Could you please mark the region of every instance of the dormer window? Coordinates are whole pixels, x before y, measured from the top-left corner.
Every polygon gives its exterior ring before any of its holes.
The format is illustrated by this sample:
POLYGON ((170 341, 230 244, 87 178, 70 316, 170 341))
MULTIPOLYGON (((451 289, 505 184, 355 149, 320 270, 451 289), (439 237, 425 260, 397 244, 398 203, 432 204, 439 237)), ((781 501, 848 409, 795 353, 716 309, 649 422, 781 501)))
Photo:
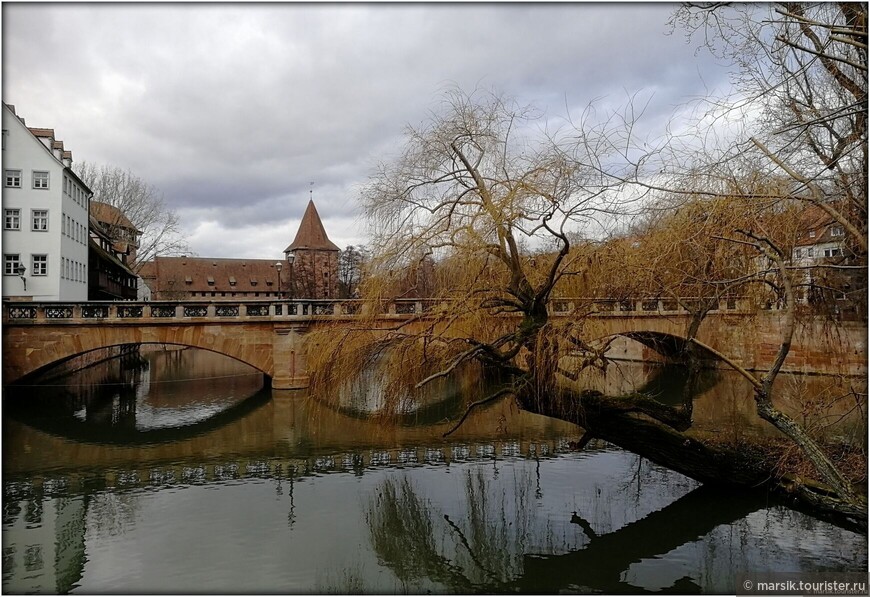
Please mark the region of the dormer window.
POLYGON ((257 286, 258 281, 254 278, 251 278, 250 281, 250 285, 253 286, 257 286))
POLYGON ((213 286, 215 285, 215 281, 213 276, 208 276, 207 279, 207 283, 209 286, 213 286))
POLYGON ((271 286, 273 285, 273 281, 270 279, 265 281, 267 286, 271 286))
POLYGON ((816 236, 816 231, 814 230, 810 230, 808 234, 809 237, 811 238, 815 238, 816 236))
POLYGON ((192 284, 192 280, 191 276, 186 276, 185 279, 185 283, 189 285, 192 284))
POLYGON ((839 237, 844 236, 844 230, 842 226, 832 226, 830 230, 830 233, 832 237, 839 237))
POLYGON ((236 284, 236 279, 232 276, 230 276, 229 279, 229 283, 231 286, 235 286, 236 284))

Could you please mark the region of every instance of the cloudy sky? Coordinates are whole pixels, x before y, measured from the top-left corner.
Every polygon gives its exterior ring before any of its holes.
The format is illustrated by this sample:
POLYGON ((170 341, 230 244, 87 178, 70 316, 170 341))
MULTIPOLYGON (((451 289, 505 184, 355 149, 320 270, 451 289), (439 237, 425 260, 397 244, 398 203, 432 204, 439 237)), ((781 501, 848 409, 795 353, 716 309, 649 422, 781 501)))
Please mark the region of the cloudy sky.
POLYGON ((672 4, 262 4, 256 5, 204 4, 3 4, 3 101, 14 105, 30 126, 53 128, 75 159, 110 164, 129 169, 163 191, 167 202, 179 213, 192 250, 204 257, 278 258, 294 235, 311 190, 329 235, 340 246, 366 242, 366 226, 359 216, 359 192, 377 163, 391 157, 401 142, 404 125, 422 123, 442 92, 450 86, 493 88, 539 107, 555 118, 583 108, 591 101, 618 104, 637 91, 652 99, 645 116, 648 130, 656 130, 685 100, 727 86, 727 73, 678 33, 668 36, 672 4))

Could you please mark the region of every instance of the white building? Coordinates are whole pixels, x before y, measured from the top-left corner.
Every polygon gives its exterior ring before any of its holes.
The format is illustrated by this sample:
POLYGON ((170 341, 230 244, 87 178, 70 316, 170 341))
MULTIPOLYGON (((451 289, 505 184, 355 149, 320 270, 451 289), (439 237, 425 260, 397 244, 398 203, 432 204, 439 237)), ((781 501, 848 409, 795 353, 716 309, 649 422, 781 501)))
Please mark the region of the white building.
POLYGON ((3 103, 2 127, 3 187, 2 191, 3 225, 2 241, 3 251, 2 296, 22 300, 45 301, 83 301, 88 299, 88 248, 89 202, 92 192, 71 170, 72 154, 63 148, 63 142, 55 139, 53 129, 28 128, 23 119, 16 115, 14 107, 3 103))

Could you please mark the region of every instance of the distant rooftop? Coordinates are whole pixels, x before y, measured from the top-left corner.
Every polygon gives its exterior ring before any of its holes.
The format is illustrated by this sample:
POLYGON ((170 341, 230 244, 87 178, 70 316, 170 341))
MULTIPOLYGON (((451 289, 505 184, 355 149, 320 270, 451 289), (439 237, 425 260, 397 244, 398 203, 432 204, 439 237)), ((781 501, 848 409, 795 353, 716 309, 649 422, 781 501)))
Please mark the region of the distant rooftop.
POLYGON ((301 249, 317 250, 340 251, 339 247, 330 241, 327 235, 313 201, 314 200, 310 200, 305 212, 294 240, 284 251, 285 253, 301 249))

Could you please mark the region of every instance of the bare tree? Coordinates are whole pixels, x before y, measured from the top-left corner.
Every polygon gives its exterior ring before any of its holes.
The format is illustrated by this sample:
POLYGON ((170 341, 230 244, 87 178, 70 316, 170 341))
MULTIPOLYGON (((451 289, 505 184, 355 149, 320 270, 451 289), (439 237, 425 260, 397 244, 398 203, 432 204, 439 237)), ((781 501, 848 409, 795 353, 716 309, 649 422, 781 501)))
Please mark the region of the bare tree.
POLYGON ((118 209, 113 218, 119 220, 110 223, 115 230, 124 228, 123 218, 127 218, 141 235, 138 239, 138 246, 131 266, 134 271, 138 271, 142 264, 158 256, 190 254, 189 246, 181 233, 178 214, 166 204, 162 192, 131 172, 114 166, 104 165, 100 166, 89 162, 77 162, 75 166, 76 173, 94 194, 93 200, 118 209))
POLYGON ((727 171, 759 171, 766 176, 786 176, 790 184, 767 197, 794 200, 820 209, 846 230, 855 254, 866 264, 867 244, 867 5, 863 3, 779 3, 765 4, 687 3, 677 10, 671 22, 692 34, 703 34, 703 46, 732 64, 736 95, 710 101, 708 115, 747 110, 747 129, 720 156, 720 166, 728 165, 727 171))
POLYGON ((368 249, 363 245, 356 246, 350 245, 340 252, 338 260, 338 286, 339 298, 358 298, 359 287, 362 282, 363 272, 364 265, 370 257, 368 249))

